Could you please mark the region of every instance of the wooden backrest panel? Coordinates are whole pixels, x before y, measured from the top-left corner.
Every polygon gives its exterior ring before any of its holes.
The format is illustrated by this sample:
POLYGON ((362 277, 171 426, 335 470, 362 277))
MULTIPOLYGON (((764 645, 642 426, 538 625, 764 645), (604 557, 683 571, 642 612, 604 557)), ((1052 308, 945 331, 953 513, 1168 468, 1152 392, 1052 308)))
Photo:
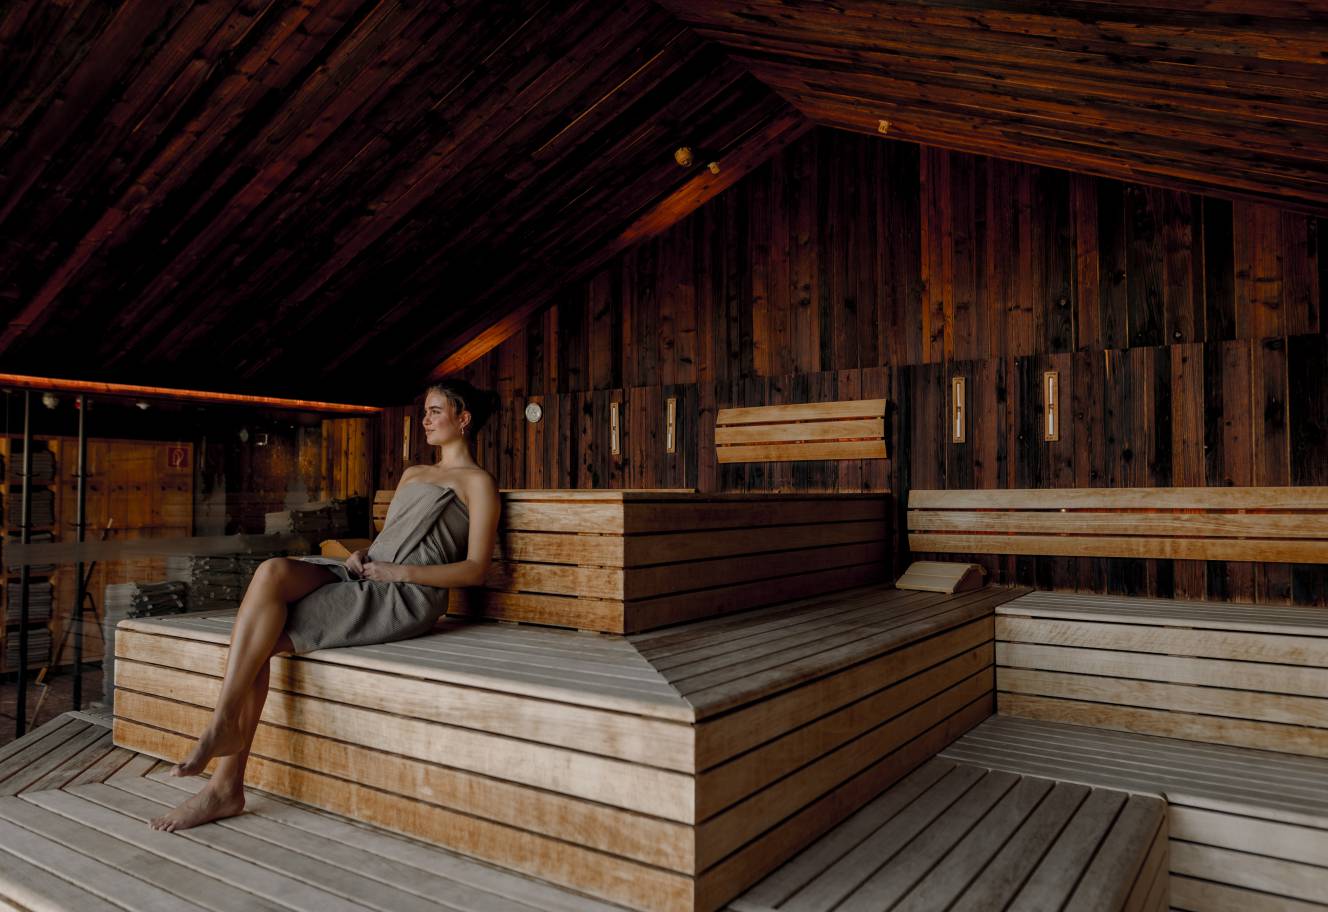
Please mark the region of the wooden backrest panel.
POLYGON ((915 490, 910 493, 908 513, 909 547, 919 553, 987 553, 1053 556, 1114 557, 1313 563, 1328 563, 1328 487, 1287 487, 974 490, 915 490))
POLYGON ((885 399, 862 400, 720 409, 717 414, 715 432, 716 455, 718 463, 867 458, 887 458, 885 442, 885 399))
MULTIPOLYGON (((636 632, 791 599, 879 582, 889 578, 892 529, 889 493, 787 493, 765 492, 699 493, 691 489, 525 489, 499 491, 502 504, 492 563, 484 586, 453 590, 450 612, 616 633, 636 632)), ((381 491, 375 501, 379 528, 393 492, 381 491)))

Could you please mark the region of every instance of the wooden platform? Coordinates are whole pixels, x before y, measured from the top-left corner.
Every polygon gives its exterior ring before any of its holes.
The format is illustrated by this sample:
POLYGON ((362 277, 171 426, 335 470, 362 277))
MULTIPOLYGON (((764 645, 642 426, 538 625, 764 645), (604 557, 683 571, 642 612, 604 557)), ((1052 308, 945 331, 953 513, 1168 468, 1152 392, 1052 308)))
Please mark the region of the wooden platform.
MULTIPOLYGON (((622 638, 535 627, 447 620, 439 633, 413 640, 274 659, 270 698, 250 758, 251 784, 638 909, 716 909, 992 712, 993 608, 1025 590, 993 589, 950 596, 872 586, 622 638)), ((116 743, 163 758, 180 759, 206 722, 220 683, 232 614, 123 621, 117 632, 116 743)))
POLYGON ((663 490, 518 490, 501 492, 502 510, 493 560, 484 587, 453 590, 449 610, 453 614, 527 622, 625 634, 890 579, 891 526, 888 494, 701 493, 663 490))
POLYGON ((165 761, 111 745, 110 721, 68 712, 0 750, 0 785, 8 797, 0 798, 0 907, 45 912, 187 912, 194 910, 328 912, 422 910, 433 912, 609 912, 620 907, 507 872, 387 831, 264 794, 249 792, 243 815, 173 834, 152 830, 146 823, 204 785, 202 777, 170 778, 165 761))
POLYGON ((1038 909, 1089 912, 1130 909, 1151 912, 1167 909, 1167 836, 1165 802, 1158 798, 990 770, 934 758, 730 904, 734 912, 798 912, 833 909, 839 912, 1038 909))
POLYGON ((1172 907, 1193 912, 1257 912, 1328 910, 1328 762, 1320 759, 996 715, 942 752, 942 758, 1004 771, 1164 797, 1168 803, 1172 907))
MULTIPOLYGON (((22 755, 46 769, 43 788, 22 788, 17 797, 0 798, 0 905, 39 912, 173 910, 348 912, 352 910, 439 910, 443 912, 606 912, 623 908, 481 863, 392 832, 251 789, 244 814, 174 834, 154 831, 146 822, 203 786, 203 778, 174 779, 162 760, 109 745, 107 720, 68 712, 13 745, 0 748, 0 763, 22 755)), ((1166 865, 1162 802, 934 759, 863 807, 726 907, 734 912, 882 909, 1062 908, 1079 910, 1159 909, 1166 865)))

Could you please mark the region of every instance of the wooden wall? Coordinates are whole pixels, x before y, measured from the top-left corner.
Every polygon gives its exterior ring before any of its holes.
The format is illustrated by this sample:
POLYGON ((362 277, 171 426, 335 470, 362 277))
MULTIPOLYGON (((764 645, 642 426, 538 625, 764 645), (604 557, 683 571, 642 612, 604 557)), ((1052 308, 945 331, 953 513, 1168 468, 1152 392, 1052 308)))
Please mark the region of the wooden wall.
MULTIPOLYGON (((894 490, 902 507, 910 487, 985 487, 1328 484, 1328 344, 1320 306, 1328 277, 1327 220, 1273 208, 819 129, 667 232, 620 255, 591 279, 567 290, 518 334, 465 371, 468 380, 500 391, 505 408, 478 440, 480 457, 505 487, 697 486, 700 490, 894 490), (716 407, 878 396, 889 398, 893 460, 716 466, 711 441, 716 407), (1058 445, 1041 442, 1040 371, 1059 369, 1073 422, 1058 445), (968 376, 973 423, 966 444, 948 444, 943 425, 949 377, 968 376), (679 396, 680 452, 663 452, 663 401, 679 396), (623 455, 608 455, 608 405, 624 403, 623 455), (530 426, 521 413, 527 401, 541 401, 546 418, 530 426)), ((1266 565, 1011 559, 991 562, 1004 578, 1062 588, 1323 604, 1328 580, 1321 568, 1266 565)), ((383 448, 399 452, 395 468, 385 462, 378 484, 389 487, 400 470, 400 416, 420 413, 421 399, 387 425, 383 448)))

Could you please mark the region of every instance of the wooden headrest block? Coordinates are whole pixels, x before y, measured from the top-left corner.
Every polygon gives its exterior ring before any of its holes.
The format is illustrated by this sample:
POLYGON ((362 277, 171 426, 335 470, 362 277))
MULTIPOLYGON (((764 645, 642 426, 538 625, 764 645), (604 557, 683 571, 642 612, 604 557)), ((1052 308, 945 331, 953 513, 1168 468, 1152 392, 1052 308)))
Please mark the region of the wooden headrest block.
POLYGON ((888 458, 885 440, 885 399, 862 400, 720 409, 717 414, 715 432, 716 455, 718 463, 869 458, 888 458))
POLYGON ((981 565, 930 561, 918 561, 911 564, 907 571, 895 584, 897 589, 953 593, 981 588, 985 583, 986 570, 981 565))

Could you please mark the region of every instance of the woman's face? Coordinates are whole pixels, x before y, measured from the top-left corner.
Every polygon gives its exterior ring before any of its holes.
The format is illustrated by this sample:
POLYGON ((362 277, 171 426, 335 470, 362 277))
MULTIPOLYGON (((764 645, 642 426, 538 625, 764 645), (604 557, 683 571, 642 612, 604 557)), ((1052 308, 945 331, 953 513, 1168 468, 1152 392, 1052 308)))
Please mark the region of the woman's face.
POLYGON ((441 445, 454 438, 462 436, 460 420, 463 416, 454 414, 454 404, 438 391, 430 391, 426 397, 423 421, 426 442, 431 445, 441 445))

